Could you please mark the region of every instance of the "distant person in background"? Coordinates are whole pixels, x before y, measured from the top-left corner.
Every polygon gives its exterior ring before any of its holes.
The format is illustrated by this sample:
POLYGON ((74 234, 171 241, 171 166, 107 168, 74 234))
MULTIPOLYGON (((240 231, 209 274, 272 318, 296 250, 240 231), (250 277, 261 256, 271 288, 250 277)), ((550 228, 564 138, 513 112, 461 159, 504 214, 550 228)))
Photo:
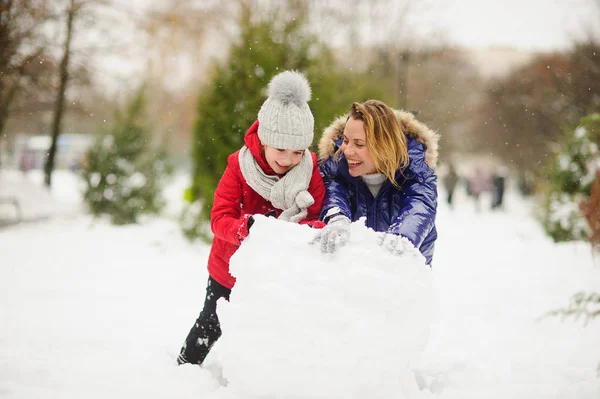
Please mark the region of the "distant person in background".
POLYGON ((519 190, 522 196, 526 197, 530 196, 533 192, 533 186, 534 188, 533 180, 534 180, 530 172, 524 171, 523 171, 519 173, 519 180, 518 184, 519 190))
POLYGON ((459 177, 455 169, 454 165, 450 161, 448 170, 446 174, 443 179, 444 187, 447 193, 447 202, 450 207, 453 207, 453 195, 454 191, 459 179, 459 177))
POLYGON ((78 169, 79 171, 79 163, 76 159, 72 159, 69 163, 69 170, 72 172, 77 172, 78 169))
POLYGON ((472 197, 473 195, 471 188, 471 179, 465 179, 464 182, 465 186, 465 190, 468 197, 472 197))
POLYGON ((385 250, 395 254, 402 254, 411 244, 425 257, 427 265, 431 265, 437 233, 435 222, 437 211, 437 177, 434 171, 438 155, 438 136, 426 126, 418 121, 411 113, 393 110, 379 100, 369 100, 363 103, 353 103, 347 115, 336 119, 324 132, 319 144, 320 168, 326 188, 326 196, 320 218, 328 224, 315 238, 314 242, 320 242, 322 252, 333 253, 349 241, 351 223, 365 217, 365 225, 377 232, 381 232, 380 244, 385 250))
POLYGON ((24 151, 21 155, 20 161, 19 164, 19 169, 24 173, 28 172, 32 167, 32 158, 31 154, 27 151, 24 151))
POLYGON ((490 190, 490 183, 489 176, 479 168, 477 168, 474 173, 471 177, 469 183, 470 191, 475 203, 475 207, 478 212, 480 209, 480 203, 479 198, 482 193, 486 191, 490 190))
POLYGON ((493 192, 491 207, 493 209, 498 209, 503 207, 503 200, 505 188, 505 178, 502 170, 499 167, 498 169, 492 178, 493 192))

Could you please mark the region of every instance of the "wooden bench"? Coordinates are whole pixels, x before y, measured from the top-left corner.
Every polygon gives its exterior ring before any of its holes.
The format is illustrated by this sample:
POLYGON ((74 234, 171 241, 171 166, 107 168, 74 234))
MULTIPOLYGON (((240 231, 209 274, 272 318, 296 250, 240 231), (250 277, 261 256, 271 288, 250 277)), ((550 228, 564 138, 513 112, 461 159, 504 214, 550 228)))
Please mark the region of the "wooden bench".
POLYGON ((14 206, 15 209, 17 222, 20 222, 22 219, 22 215, 21 208, 19 202, 17 198, 12 196, 0 196, 0 204, 8 204, 14 206))

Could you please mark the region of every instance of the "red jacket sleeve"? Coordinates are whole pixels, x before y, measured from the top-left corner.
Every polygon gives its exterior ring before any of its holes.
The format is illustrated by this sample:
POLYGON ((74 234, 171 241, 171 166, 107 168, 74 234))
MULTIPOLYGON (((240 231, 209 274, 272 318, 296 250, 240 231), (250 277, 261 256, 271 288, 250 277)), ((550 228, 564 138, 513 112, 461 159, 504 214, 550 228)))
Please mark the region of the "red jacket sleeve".
POLYGON ((307 217, 300 224, 312 224, 308 222, 318 221, 323 203, 325 195, 325 188, 318 166, 318 162, 316 154, 312 153, 313 163, 313 173, 309 184, 308 191, 313 197, 315 201, 307 210, 307 217))
POLYGON ((228 164, 215 191, 213 207, 211 213, 211 228, 214 235, 218 238, 239 246, 241 241, 247 234, 247 231, 242 231, 246 227, 245 219, 242 212, 243 184, 241 180, 241 171, 239 170, 238 151, 228 157, 228 164))

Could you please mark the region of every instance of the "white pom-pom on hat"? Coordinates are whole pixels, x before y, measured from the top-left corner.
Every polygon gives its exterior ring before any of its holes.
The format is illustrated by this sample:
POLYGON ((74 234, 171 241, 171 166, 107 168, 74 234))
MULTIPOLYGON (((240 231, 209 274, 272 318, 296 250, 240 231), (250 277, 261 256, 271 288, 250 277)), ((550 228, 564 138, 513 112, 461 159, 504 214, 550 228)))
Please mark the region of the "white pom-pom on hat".
POLYGON ((310 84, 302 73, 295 71, 284 71, 272 78, 268 88, 268 97, 262 106, 258 114, 259 127, 257 132, 262 143, 274 148, 299 150, 308 148, 312 143, 314 132, 314 118, 307 103, 311 97, 311 91, 310 84))
POLYGON ((307 102, 311 99, 311 89, 308 81, 302 73, 295 71, 284 71, 273 78, 269 84, 268 95, 271 99, 285 103, 283 104, 294 103, 300 105, 307 102))

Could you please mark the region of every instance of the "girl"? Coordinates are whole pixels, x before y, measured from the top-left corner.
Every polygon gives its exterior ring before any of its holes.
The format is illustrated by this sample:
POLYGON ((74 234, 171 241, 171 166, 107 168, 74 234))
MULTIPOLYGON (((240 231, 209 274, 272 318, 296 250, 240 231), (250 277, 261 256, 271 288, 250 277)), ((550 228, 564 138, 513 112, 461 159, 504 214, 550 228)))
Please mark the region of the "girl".
POLYGON ((325 131, 319 145, 321 173, 326 187, 326 196, 320 218, 328 224, 317 236, 315 240, 320 242, 322 252, 333 252, 348 241, 350 222, 366 217, 366 226, 382 233, 380 244, 393 253, 402 253, 407 247, 403 236, 424 255, 427 264, 431 264, 437 233, 435 223, 437 204, 437 178, 433 170, 437 161, 438 135, 417 121, 412 114, 401 111, 394 111, 381 101, 369 100, 362 104, 354 103, 346 117, 337 118, 325 131))
POLYGON ((318 218, 325 192, 325 188, 318 169, 317 157, 307 149, 313 141, 314 120, 308 104, 312 92, 307 80, 301 73, 287 70, 275 76, 269 84, 268 97, 258 113, 258 120, 249 129, 244 138, 245 146, 228 158, 228 165, 216 189, 214 203, 211 213, 211 226, 214 236, 208 263, 209 278, 206 290, 206 297, 203 309, 189 333, 178 357, 178 364, 188 363, 201 364, 222 333, 216 311, 217 300, 222 297, 228 300, 236 279, 229 273, 229 259, 248 235, 253 222, 252 214, 276 215, 279 219, 319 227, 324 225, 318 218))

